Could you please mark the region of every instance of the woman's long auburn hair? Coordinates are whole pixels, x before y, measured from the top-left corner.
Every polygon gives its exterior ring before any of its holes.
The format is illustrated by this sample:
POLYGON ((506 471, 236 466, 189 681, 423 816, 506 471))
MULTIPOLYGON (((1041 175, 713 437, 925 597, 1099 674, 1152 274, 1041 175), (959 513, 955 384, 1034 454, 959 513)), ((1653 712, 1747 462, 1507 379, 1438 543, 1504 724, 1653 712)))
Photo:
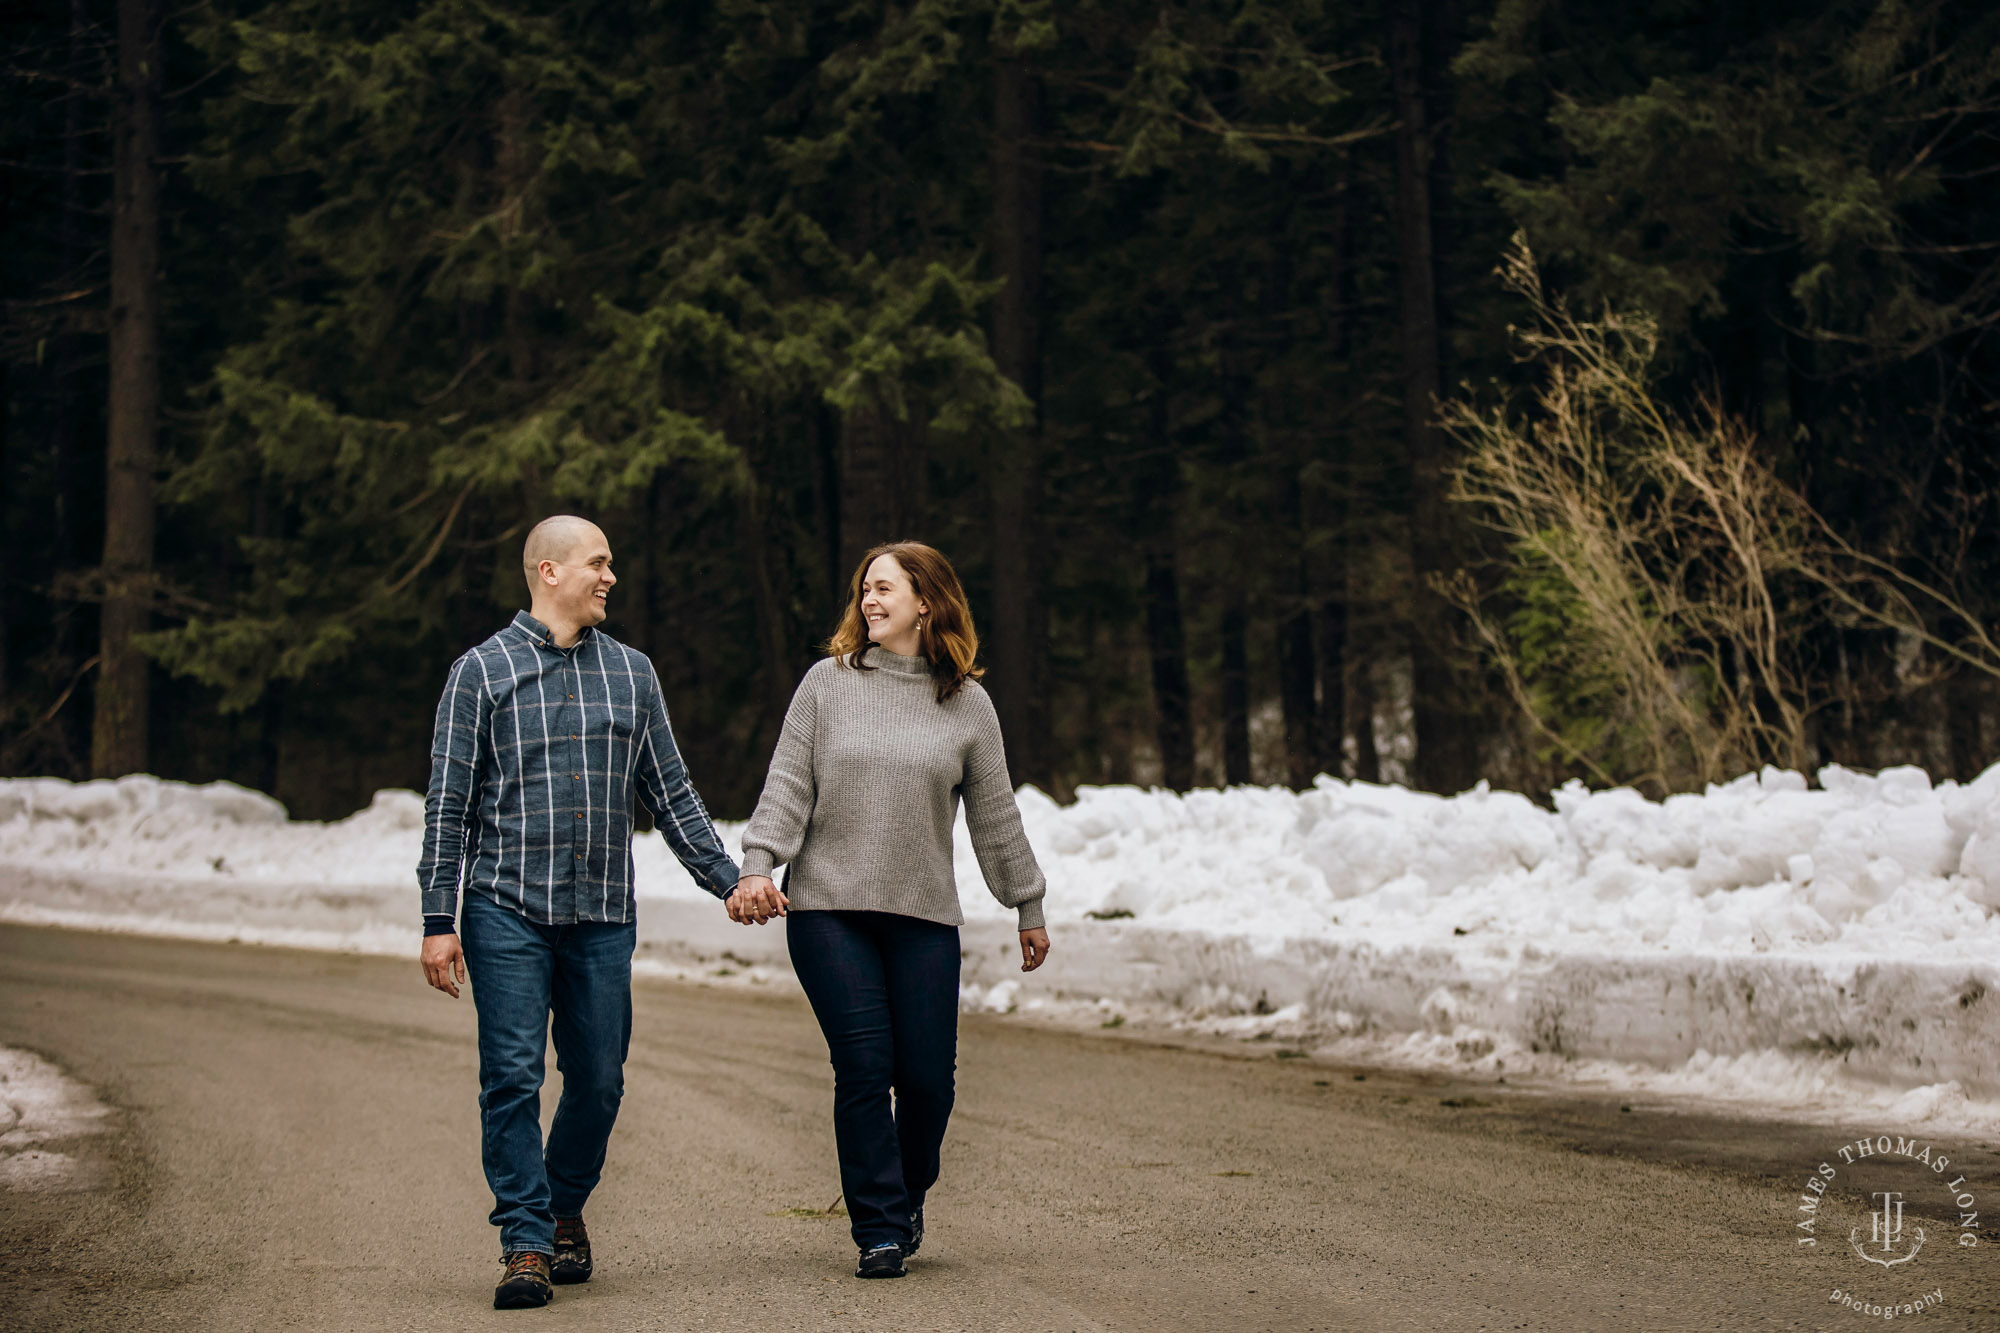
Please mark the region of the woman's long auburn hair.
POLYGON ((913 593, 930 608, 919 630, 919 655, 928 658, 937 687, 937 702, 943 703, 959 692, 966 681, 982 678, 984 669, 976 665, 978 638, 962 584, 947 558, 932 546, 912 540, 881 544, 865 553, 850 582, 850 595, 839 626, 825 646, 826 653, 853 669, 875 670, 864 662, 866 651, 874 646, 861 611, 862 581, 873 561, 885 555, 894 557, 911 580, 913 593))

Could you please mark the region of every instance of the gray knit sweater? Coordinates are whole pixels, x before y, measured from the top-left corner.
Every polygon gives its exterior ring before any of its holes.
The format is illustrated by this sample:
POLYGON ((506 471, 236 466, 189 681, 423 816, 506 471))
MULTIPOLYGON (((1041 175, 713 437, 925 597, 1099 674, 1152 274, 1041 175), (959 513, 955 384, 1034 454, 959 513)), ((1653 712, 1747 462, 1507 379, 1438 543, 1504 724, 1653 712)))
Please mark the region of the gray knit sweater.
POLYGON ((941 705, 927 660, 874 648, 863 659, 872 670, 856 670, 831 657, 810 668, 790 704, 760 799, 743 837, 742 875, 769 875, 781 863, 792 866, 785 888, 794 910, 880 910, 957 926, 962 920, 953 867, 951 835, 962 794, 972 841, 987 885, 1001 905, 1018 908, 1019 930, 1042 927, 1045 881, 1024 831, 1007 771, 1000 727, 990 697, 971 680, 941 705))

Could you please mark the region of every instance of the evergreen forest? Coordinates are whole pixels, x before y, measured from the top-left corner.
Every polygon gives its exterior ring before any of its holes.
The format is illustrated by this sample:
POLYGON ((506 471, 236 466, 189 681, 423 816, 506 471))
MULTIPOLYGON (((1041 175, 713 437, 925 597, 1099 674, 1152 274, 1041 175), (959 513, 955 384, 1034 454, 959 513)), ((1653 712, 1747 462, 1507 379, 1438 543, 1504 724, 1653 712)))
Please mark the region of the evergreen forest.
POLYGON ((425 786, 434 706, 450 662, 525 605, 519 546, 536 518, 574 511, 606 529, 620 578, 606 630, 653 657, 694 779, 718 816, 748 815, 793 687, 831 631, 861 551, 890 538, 931 541, 965 576, 1014 777, 1066 800, 1080 784, 1309 784, 1317 773, 1454 792, 1483 781, 1540 795, 1570 778, 1669 794, 1758 769, 1921 764, 1937 777, 1974 777, 2000 745, 2000 7, 1954 0, 1357 0, 17 0, 5 7, 0 127, 0 774, 226 779, 273 793, 301 818, 342 817, 380 788, 425 786))

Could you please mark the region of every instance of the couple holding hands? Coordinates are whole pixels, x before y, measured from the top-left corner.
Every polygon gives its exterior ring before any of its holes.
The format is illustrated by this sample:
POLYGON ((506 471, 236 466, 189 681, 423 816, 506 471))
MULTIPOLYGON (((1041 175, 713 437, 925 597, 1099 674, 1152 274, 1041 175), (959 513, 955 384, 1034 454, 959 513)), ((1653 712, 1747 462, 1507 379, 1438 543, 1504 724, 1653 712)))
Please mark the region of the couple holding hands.
POLYGON ((681 762, 650 659, 597 631, 616 578, 605 534, 583 518, 555 516, 529 532, 523 561, 532 607, 453 663, 437 714, 420 879, 425 926, 421 964, 430 985, 455 997, 470 972, 478 1021, 482 1154, 505 1266, 495 1308, 545 1306, 556 1284, 588 1281, 593 1263, 582 1208, 599 1179, 619 1104, 631 1025, 630 967, 636 939, 630 821, 635 794, 693 878, 723 900, 732 921, 760 925, 783 916, 790 959, 826 1038, 835 1075, 834 1115, 839 1171, 863 1278, 898 1278, 924 1238, 923 1210, 953 1103, 960 955, 951 834, 960 800, 988 888, 1018 914, 1023 971, 1039 968, 1050 950, 1041 907, 1046 886, 1015 807, 997 715, 978 681, 977 638, 960 580, 940 552, 915 541, 877 546, 860 562, 839 627, 792 697, 738 865, 729 857, 681 762), (545 1047, 552 1031, 564 1085, 545 1145, 538 1119, 545 1047))

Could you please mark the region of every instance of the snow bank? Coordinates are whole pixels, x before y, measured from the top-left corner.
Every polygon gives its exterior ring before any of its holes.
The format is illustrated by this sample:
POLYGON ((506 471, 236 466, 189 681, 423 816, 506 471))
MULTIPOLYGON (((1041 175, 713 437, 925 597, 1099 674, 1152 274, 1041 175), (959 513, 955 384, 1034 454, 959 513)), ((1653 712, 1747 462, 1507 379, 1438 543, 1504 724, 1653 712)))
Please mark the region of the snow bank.
MULTIPOLYGON (((389 953, 410 951, 418 916, 415 873, 423 832, 423 797, 406 790, 380 790, 366 809, 334 822, 288 821, 283 805, 262 794, 224 782, 195 786, 140 775, 74 784, 54 779, 0 780, 0 919, 183 937, 389 953)), ((634 854, 641 896, 714 900, 694 884, 656 835, 635 840, 634 854)), ((742 825, 724 825, 734 852, 742 825)))
MULTIPOLYGON (((1969 1124, 2000 1084, 2000 766, 1964 786, 1901 767, 1871 776, 1829 766, 1816 779, 1774 769, 1657 803, 1629 790, 1560 789, 1551 808, 1485 785, 1451 798, 1322 777, 1309 792, 1248 788, 1178 794, 1125 787, 1084 788, 1069 807, 1022 788, 1022 816, 1048 876, 1057 947, 1047 969, 1019 977, 1009 917, 986 893, 962 823, 957 858, 967 929, 966 1005, 986 1009, 1086 1008, 1287 1039, 1348 1058, 1587 1078, 1722 1097, 1729 1088, 1793 1109, 1866 1095, 1969 1124)), ((383 792, 352 818, 327 824, 289 822, 269 798, 225 784, 193 787, 138 776, 113 782, 0 781, 0 918, 397 953, 413 949, 422 802, 413 792, 383 792)), ((642 953, 657 968, 725 971, 783 975, 783 934, 732 927, 651 835, 637 841, 642 953)), ((743 826, 721 826, 734 852, 743 826)))
MULTIPOLYGON (((1977 961, 2000 955, 2000 766, 1964 788, 1904 767, 1869 776, 1829 766, 1813 791, 1799 774, 1773 770, 1656 803, 1629 789, 1591 792, 1574 782, 1555 793, 1553 812, 1518 794, 1479 787, 1452 798, 1321 777, 1310 792, 1245 788, 1177 794, 1128 788, 1084 788, 1068 808, 1026 788, 1020 797, 1027 828, 1049 874, 1052 917, 1118 917, 1198 933, 1423 945, 1515 953, 1529 945, 1559 952, 1747 954, 1772 952, 1977 961)), ((961 895, 970 910, 984 898, 968 841, 960 847, 961 895)))

